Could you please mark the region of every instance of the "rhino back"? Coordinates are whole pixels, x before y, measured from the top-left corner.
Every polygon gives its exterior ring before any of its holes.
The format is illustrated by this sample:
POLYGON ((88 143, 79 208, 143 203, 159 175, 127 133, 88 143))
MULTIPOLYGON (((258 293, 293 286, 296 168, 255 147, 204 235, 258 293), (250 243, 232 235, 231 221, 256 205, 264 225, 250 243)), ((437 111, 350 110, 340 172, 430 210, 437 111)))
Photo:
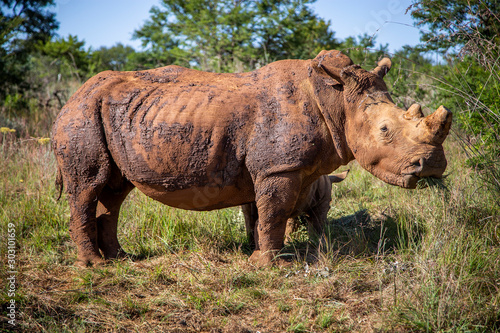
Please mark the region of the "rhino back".
POLYGON ((193 184, 204 185, 210 184, 224 186, 234 182, 236 177, 241 174, 246 148, 247 127, 251 122, 251 110, 240 110, 234 98, 229 98, 228 88, 224 89, 224 81, 214 74, 198 72, 177 67, 167 68, 143 72, 127 73, 119 73, 102 102, 102 116, 109 148, 114 160, 129 180, 156 184, 164 186, 166 190, 177 190, 189 187, 193 184))

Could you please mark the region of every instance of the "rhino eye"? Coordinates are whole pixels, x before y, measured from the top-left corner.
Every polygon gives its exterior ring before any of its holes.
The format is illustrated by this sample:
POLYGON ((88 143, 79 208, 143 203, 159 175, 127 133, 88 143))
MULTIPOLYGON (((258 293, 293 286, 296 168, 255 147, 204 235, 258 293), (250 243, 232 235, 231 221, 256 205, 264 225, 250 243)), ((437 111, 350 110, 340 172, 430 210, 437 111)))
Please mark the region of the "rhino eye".
POLYGON ((383 132, 387 132, 388 130, 387 126, 385 125, 384 125, 379 129, 383 132))

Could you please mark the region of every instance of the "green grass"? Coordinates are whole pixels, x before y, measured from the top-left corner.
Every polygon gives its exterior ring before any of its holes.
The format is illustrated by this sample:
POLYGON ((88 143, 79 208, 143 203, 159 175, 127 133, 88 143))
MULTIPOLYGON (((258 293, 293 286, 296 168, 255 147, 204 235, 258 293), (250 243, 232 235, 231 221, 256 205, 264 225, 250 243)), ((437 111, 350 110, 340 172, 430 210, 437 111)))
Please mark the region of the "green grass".
MULTIPOLYGON (((298 232, 285 252, 296 254, 292 268, 257 269, 247 262, 250 251, 241 214, 237 208, 201 213, 178 210, 157 203, 134 190, 124 204, 120 217, 119 238, 125 250, 138 256, 138 260, 116 261, 100 268, 81 269, 72 266, 77 254, 68 233, 69 210, 65 198, 56 201, 54 158, 48 146, 37 142, 13 140, 3 142, 0 152, 0 223, 3 231, 10 222, 16 226, 18 280, 16 300, 19 312, 18 323, 21 331, 32 332, 170 331, 275 332, 348 332, 354 331, 445 332, 460 331, 485 332, 500 331, 500 213, 494 197, 474 171, 466 166, 465 157, 453 142, 446 147, 449 161, 448 175, 443 186, 433 186, 411 191, 384 184, 353 163, 348 179, 334 186, 332 207, 323 241, 309 238, 303 230, 298 232)), ((6 286, 2 286, 0 297, 2 307, 1 328, 9 329, 5 315, 9 300, 6 286)), ((0 256, 6 257, 7 235, 1 232, 0 256)), ((7 281, 7 262, 1 260, 0 281, 7 281)))

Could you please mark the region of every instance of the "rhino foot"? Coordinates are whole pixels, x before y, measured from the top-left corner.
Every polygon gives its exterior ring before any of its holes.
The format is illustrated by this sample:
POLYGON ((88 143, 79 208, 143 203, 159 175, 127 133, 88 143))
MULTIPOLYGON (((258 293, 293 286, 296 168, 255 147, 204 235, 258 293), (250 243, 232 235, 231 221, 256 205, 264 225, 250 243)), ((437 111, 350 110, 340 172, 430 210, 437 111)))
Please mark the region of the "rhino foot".
POLYGON ((117 255, 109 256, 105 256, 106 259, 109 259, 117 261, 123 261, 127 259, 129 259, 133 261, 138 259, 136 255, 126 252, 121 248, 120 248, 116 254, 117 255))
POLYGON ((252 264, 258 267, 287 267, 292 265, 291 261, 286 260, 278 256, 279 250, 269 250, 267 251, 255 250, 250 257, 249 260, 252 264))
POLYGON ((131 257, 131 255, 124 251, 119 245, 116 247, 104 247, 100 244, 99 248, 105 259, 123 259, 131 257))
POLYGON ((109 255, 109 252, 104 258, 95 255, 78 257, 75 262, 75 266, 82 268, 91 267, 95 267, 102 266, 115 261, 122 261, 128 259, 133 260, 137 259, 135 255, 126 252, 120 248, 115 254, 109 255))
POLYGON ((75 266, 82 268, 91 267, 91 266, 95 267, 99 266, 103 266, 106 262, 102 257, 98 256, 79 256, 75 262, 75 266))

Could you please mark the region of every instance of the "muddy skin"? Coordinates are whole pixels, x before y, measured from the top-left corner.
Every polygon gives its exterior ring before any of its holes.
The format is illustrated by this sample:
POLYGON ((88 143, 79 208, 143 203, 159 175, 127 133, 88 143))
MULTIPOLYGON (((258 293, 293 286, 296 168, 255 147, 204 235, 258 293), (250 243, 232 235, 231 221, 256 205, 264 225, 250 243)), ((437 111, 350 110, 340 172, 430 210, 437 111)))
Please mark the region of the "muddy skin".
POLYGON ((238 74, 214 74, 173 66, 138 72, 103 72, 90 79, 73 95, 57 117, 52 133, 52 143, 58 166, 58 184, 64 183, 71 212, 70 233, 78 248, 77 265, 95 264, 124 255, 115 233, 121 204, 131 190, 136 187, 150 197, 172 207, 201 211, 255 203, 259 218, 255 226, 255 251, 249 259, 258 265, 268 265, 283 245, 287 221, 297 211, 308 196, 311 185, 320 177, 355 159, 370 173, 391 184, 413 189, 420 177, 440 177, 447 166, 442 144, 448 133, 451 122, 451 113, 442 107, 425 119, 414 106, 407 111, 397 108, 388 94, 382 77, 390 68, 390 59, 383 59, 373 71, 368 72, 353 64, 347 56, 337 51, 323 51, 313 60, 287 60, 275 62, 253 72, 238 74))

